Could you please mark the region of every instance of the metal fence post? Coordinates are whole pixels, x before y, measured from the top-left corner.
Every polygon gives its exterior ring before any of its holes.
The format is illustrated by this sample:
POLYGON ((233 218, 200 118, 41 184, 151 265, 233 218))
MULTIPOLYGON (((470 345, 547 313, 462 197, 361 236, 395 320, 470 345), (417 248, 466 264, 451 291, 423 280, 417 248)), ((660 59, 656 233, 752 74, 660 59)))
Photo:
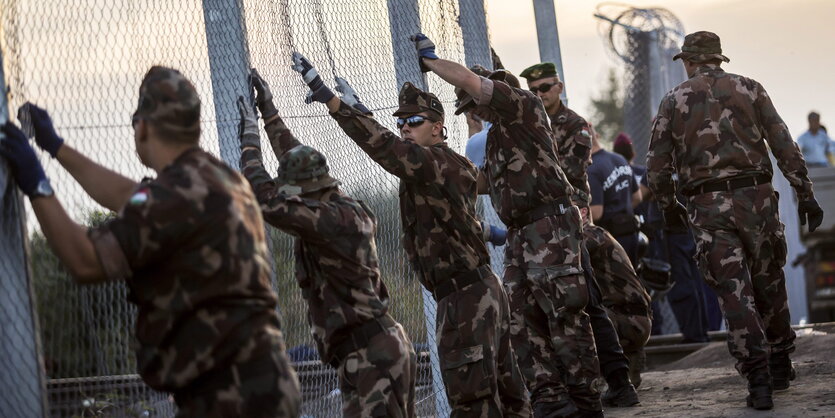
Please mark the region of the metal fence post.
POLYGON ((249 52, 247 44, 245 23, 243 15, 243 5, 241 0, 203 0, 203 7, 206 30, 216 124, 221 158, 232 167, 238 167, 240 155, 238 137, 238 112, 236 102, 238 96, 248 92, 247 77, 250 66, 249 52))
MULTIPOLYGON (((417 56, 413 43, 409 40, 409 36, 421 31, 421 24, 418 0, 387 0, 396 78, 398 90, 404 82, 410 82, 426 90, 428 85, 425 75, 421 73, 417 56)), ((433 384, 433 391, 435 395, 435 417, 449 417, 449 408, 444 387, 435 337, 437 305, 432 295, 422 286, 423 301, 427 338, 430 354, 433 384)))
MULTIPOLYGON (((561 54, 555 8, 555 0, 533 0, 534 11, 540 57, 542 62, 553 62, 556 66, 561 79, 564 83, 565 79, 561 58, 561 54)), ((567 106, 567 89, 565 87, 560 97, 567 106)))
MULTIPOLYGON (((27 259, 25 217, 21 197, 5 159, 0 159, 0 230, 0 371, 0 410, 4 417, 30 417, 45 416, 47 409, 44 369, 41 357, 40 342, 35 310, 35 302, 27 259)), ((2 50, 0 51, 0 116, 0 124, 9 120, 2 50)), ((6 137, 0 133, 0 144, 6 137)))

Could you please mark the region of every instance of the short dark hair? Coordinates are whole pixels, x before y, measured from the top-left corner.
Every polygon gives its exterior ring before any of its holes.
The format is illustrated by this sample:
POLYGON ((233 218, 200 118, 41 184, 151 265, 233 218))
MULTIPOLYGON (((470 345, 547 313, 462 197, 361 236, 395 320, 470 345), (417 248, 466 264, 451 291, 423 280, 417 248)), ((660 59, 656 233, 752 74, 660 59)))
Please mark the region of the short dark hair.
POLYGON ((813 111, 808 114, 808 119, 820 119, 820 114, 814 111, 813 111))

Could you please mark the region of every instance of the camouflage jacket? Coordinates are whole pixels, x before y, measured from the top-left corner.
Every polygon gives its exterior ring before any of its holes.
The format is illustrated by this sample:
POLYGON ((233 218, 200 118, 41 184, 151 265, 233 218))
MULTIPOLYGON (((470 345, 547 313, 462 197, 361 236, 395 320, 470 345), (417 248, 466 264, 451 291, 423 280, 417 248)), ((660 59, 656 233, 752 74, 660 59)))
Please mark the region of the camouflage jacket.
POLYGON ((504 83, 482 78, 482 91, 477 100, 480 105, 486 105, 497 114, 498 120, 494 122, 488 133, 486 156, 487 163, 482 167, 482 174, 486 176, 493 205, 501 220, 507 225, 514 225, 513 220, 536 208, 561 197, 571 196, 574 192, 558 162, 553 135, 541 100, 528 91, 511 87, 504 83))
POLYGON ((262 215, 251 189, 241 175, 201 149, 196 147, 185 152, 159 173, 157 179, 142 182, 114 220, 88 231, 108 279, 124 279, 130 291, 129 300, 138 306, 136 329, 138 370, 146 383, 157 390, 176 391, 228 361, 258 333, 278 332, 279 320, 276 311, 276 295, 271 284, 266 240, 262 215))
MULTIPOLYGON (((289 196, 278 192, 279 184, 268 175, 263 165, 260 150, 248 149, 241 154, 241 166, 243 174, 251 183, 267 223, 295 237, 296 278, 308 305, 309 319, 322 360, 330 362, 332 345, 346 339, 352 329, 371 319, 386 316, 389 305, 388 290, 381 280, 375 239, 376 221, 371 211, 362 203, 336 190, 328 194, 328 201, 308 199, 300 196, 289 196)), ((300 143, 280 118, 266 125, 265 129, 275 154, 279 157, 300 143)))
POLYGON ((813 197, 812 185, 808 177, 804 159, 762 85, 752 79, 725 72, 715 65, 705 65, 698 68, 693 76, 669 92, 662 100, 654 125, 648 156, 648 182, 662 209, 674 203, 676 187, 673 174, 677 170, 679 186, 686 191, 707 182, 732 177, 749 177, 761 174, 772 175, 773 169, 768 153, 768 147, 775 156, 779 167, 789 182, 796 189, 798 200, 805 200, 813 197))
POLYGON ((590 126, 586 120, 560 102, 560 107, 556 114, 551 115, 551 127, 554 137, 557 156, 562 170, 575 190, 572 200, 580 206, 588 206, 590 202, 590 189, 587 170, 592 161, 592 143, 590 126))
POLYGON ((651 299, 638 277, 625 251, 609 232, 601 227, 592 224, 584 226, 584 237, 596 279, 601 289, 604 306, 618 313, 637 315, 650 315, 650 307, 651 299))
POLYGON ((400 208, 405 250, 422 283, 430 292, 434 292, 436 285, 456 275, 474 270, 480 266, 489 264, 489 255, 482 237, 482 229, 476 217, 477 171, 469 160, 451 150, 445 142, 428 147, 404 140, 372 119, 342 102, 340 109, 332 115, 346 133, 367 154, 385 170, 400 178, 400 208))

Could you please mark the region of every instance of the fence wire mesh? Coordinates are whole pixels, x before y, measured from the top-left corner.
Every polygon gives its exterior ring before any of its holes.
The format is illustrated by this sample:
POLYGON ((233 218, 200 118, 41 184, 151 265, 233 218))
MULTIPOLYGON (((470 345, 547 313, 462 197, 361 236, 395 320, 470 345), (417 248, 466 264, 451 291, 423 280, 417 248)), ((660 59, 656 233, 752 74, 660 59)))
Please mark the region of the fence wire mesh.
MULTIPOLYGON (((382 276, 391 296, 391 313, 405 328, 419 354, 417 413, 423 416, 447 414, 442 387, 432 383, 440 371, 430 362, 430 347, 434 347, 434 302, 422 296, 422 289, 408 265, 402 249, 397 190, 399 181, 379 168, 345 136, 320 105, 304 105, 307 88, 290 68, 290 52, 298 50, 314 63, 329 86, 336 75, 348 79, 382 123, 394 129, 392 114, 397 105, 397 92, 401 83, 408 80, 437 94, 447 110, 452 110, 455 97, 452 87, 436 77, 421 75, 409 36, 420 29, 435 41, 442 57, 462 63, 488 65, 490 58, 483 0, 147 0, 46 0, 42 1, 0 0, 3 48, 10 110, 30 100, 49 110, 58 131, 70 145, 96 161, 136 180, 153 174, 134 155, 130 117, 135 108, 139 84, 146 70, 156 63, 180 69, 195 85, 202 100, 202 147, 238 167, 236 96, 248 94, 245 73, 253 65, 272 86, 278 110, 298 138, 327 154, 332 171, 343 183, 346 192, 367 202, 378 217, 378 247, 382 276)), ((175 412, 170 397, 147 388, 136 375, 131 345, 135 307, 126 301, 127 290, 121 282, 85 288, 74 284, 48 247, 31 215, 26 230, 29 240, 31 279, 40 333, 50 416, 171 416, 175 412)), ((339 416, 341 401, 335 372, 318 361, 306 316, 307 307, 293 277, 292 239, 270 227, 276 289, 287 346, 303 385, 303 416, 339 416)), ((38 152, 59 198, 75 221, 94 226, 113 216, 90 199, 50 155, 38 152)), ((450 147, 463 153, 467 130, 463 118, 447 117, 450 147)), ((25 320, 26 312, 8 312, 4 326, 25 320)), ((277 169, 277 157, 265 151, 265 164, 272 173, 277 169)), ((35 416, 22 408, 16 416, 35 416)), ((37 353, 33 347, 23 349, 25 354, 37 353)))

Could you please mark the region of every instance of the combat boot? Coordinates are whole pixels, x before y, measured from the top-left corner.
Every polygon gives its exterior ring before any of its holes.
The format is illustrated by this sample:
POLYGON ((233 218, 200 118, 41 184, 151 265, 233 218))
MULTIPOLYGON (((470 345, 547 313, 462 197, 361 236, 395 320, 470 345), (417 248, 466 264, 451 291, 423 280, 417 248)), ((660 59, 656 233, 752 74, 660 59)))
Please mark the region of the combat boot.
POLYGON ((770 376, 767 369, 762 369, 752 372, 748 377, 748 386, 749 394, 746 400, 747 406, 759 410, 769 410, 773 409, 773 400, 772 398, 773 390, 770 376))
POLYGON ((533 405, 533 418, 580 418, 580 412, 574 403, 569 398, 568 400, 553 402, 538 402, 533 405))
POLYGON ((601 401, 604 406, 617 407, 627 407, 636 405, 640 402, 635 388, 630 381, 627 368, 622 368, 614 371, 609 375, 607 381, 609 388, 601 397, 601 401))
POLYGON ((790 385, 790 381, 796 379, 796 373, 788 353, 781 353, 779 354, 772 354, 769 359, 769 367, 772 379, 773 390, 783 390, 788 389, 790 385))
POLYGON ((645 353, 642 349, 638 352, 627 354, 627 356, 629 363, 629 377, 631 382, 636 389, 639 388, 642 381, 641 372, 645 367, 646 363, 646 357, 645 353))

